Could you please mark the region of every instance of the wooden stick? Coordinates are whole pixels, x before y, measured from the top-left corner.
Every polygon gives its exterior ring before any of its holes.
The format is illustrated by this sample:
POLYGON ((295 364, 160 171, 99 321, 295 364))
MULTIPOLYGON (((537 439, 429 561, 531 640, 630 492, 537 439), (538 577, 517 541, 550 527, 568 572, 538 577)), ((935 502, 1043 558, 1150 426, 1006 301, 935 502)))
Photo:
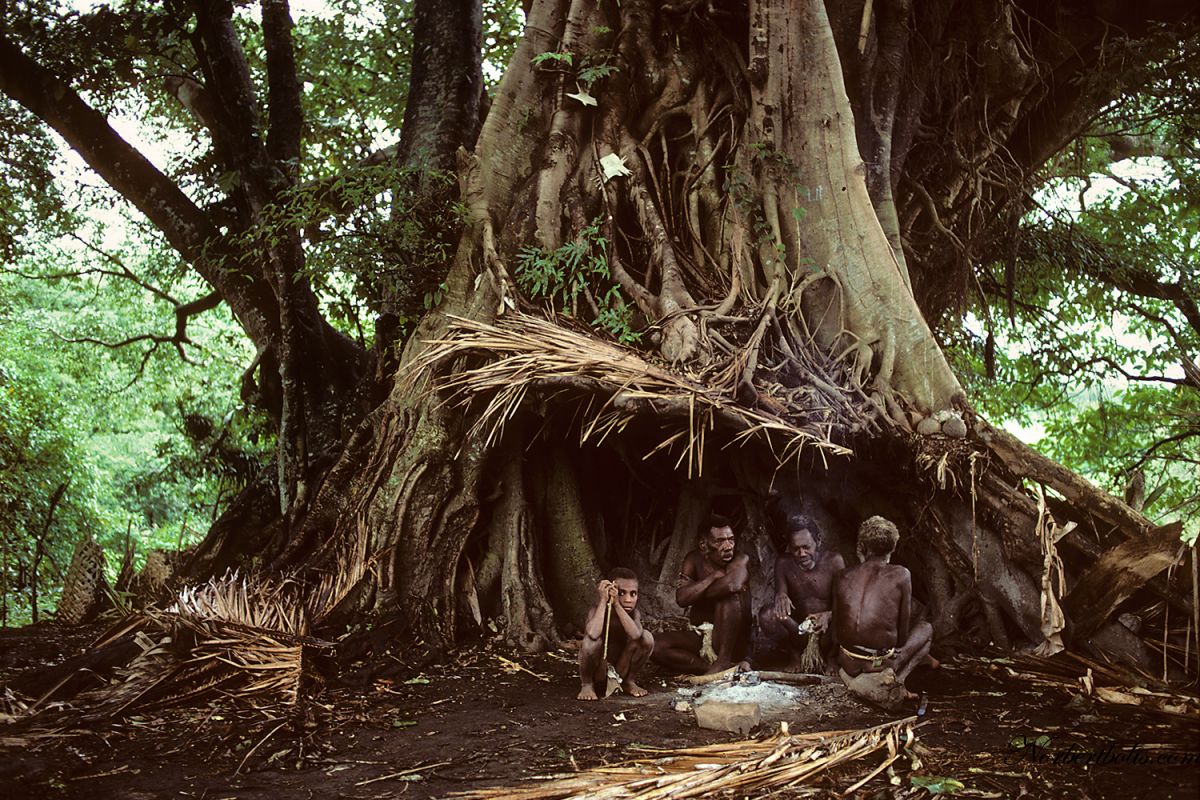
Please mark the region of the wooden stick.
POLYGON ((731 676, 737 672, 737 665, 720 672, 701 675, 688 675, 683 677, 682 680, 692 685, 702 685, 718 681, 731 676))
POLYGON ((234 774, 235 776, 239 774, 242 768, 258 748, 269 739, 279 730, 287 724, 287 719, 274 728, 255 745, 251 749, 242 760, 234 774))
POLYGON ((839 682, 839 678, 817 673, 793 673, 770 671, 758 671, 761 680, 796 685, 818 685, 839 682))
POLYGON ((438 767, 447 765, 452 763, 450 760, 413 768, 361 781, 355 784, 356 787, 365 786, 373 783, 430 770, 438 767))
POLYGON ((613 599, 610 593, 607 601, 606 608, 606 612, 604 630, 604 638, 602 654, 602 661, 607 663, 607 656, 611 615, 612 611, 613 599))

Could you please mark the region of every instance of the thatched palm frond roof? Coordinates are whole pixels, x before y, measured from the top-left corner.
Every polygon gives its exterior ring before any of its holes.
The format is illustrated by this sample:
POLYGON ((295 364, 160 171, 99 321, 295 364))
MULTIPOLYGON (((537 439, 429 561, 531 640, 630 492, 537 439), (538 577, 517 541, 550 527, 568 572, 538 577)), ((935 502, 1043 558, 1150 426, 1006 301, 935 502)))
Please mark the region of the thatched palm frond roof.
POLYGON ((451 316, 445 336, 425 341, 426 348, 414 366, 416 374, 435 371, 435 385, 460 403, 478 399, 486 403, 471 432, 490 444, 498 437, 504 425, 531 396, 565 397, 585 406, 581 439, 602 439, 614 430, 621 430, 638 415, 650 415, 679 424, 652 452, 681 443, 680 465, 686 460, 689 473, 700 473, 706 434, 722 427, 730 444, 756 438, 766 443, 781 465, 809 447, 823 455, 849 455, 851 450, 830 440, 830 430, 806 424, 760 408, 749 408, 723 392, 692 379, 666 365, 650 361, 639 352, 547 320, 520 313, 508 313, 492 324, 451 316))

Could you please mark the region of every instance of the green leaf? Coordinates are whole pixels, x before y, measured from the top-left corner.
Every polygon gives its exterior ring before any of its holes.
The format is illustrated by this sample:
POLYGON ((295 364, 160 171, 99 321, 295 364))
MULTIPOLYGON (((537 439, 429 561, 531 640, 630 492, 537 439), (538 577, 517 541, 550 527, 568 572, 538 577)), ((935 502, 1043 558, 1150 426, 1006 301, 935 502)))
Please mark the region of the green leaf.
POLYGON ((958 791, 966 788, 964 784, 954 778, 912 775, 910 781, 912 786, 918 788, 924 788, 932 794, 953 794, 958 791))
POLYGON ((539 66, 547 62, 564 63, 568 65, 573 65, 573 55, 570 51, 558 52, 553 52, 547 51, 536 55, 531 59, 531 63, 535 66, 539 66))

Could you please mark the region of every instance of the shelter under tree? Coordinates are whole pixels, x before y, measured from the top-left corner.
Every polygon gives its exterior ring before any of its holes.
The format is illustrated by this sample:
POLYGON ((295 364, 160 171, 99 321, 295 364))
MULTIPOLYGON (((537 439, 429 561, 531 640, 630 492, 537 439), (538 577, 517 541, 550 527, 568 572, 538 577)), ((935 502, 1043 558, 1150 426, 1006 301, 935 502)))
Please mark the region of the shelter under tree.
MULTIPOLYGON (((1154 61, 1198 31, 1188 3, 952 2, 532 0, 521 40, 490 103, 480 103, 480 6, 466 0, 416 0, 412 79, 399 145, 358 169, 389 161, 405 167, 396 190, 427 191, 420 169, 454 169, 465 221, 438 233, 450 248, 438 300, 403 341, 389 334, 405 299, 383 298, 375 348, 362 348, 327 322, 303 268, 315 238, 346 209, 334 185, 302 180, 305 122, 291 17, 284 0, 263 0, 253 40, 236 3, 176 2, 89 18, 134 37, 172 36, 212 114, 196 117, 225 182, 204 207, 121 138, 81 93, 87 69, 56 54, 54 30, 29 23, 29 6, 8 10, 0 34, 0 90, 51 128, 149 221, 229 306, 260 354, 245 376, 245 393, 269 411, 279 436, 273 470, 242 492, 184 566, 184 580, 197 585, 240 567, 275 606, 259 621, 298 644, 357 630, 344 647, 357 653, 395 632, 449 644, 496 625, 514 646, 545 649, 581 623, 600 571, 621 562, 640 574, 646 613, 669 614, 674 571, 711 509, 735 518, 754 569, 765 577, 774 552, 769 515, 780 499, 799 499, 845 549, 862 518, 883 513, 905 530, 901 552, 941 644, 985 643, 1050 652, 1103 637, 1111 651, 1135 662, 1147 656, 1111 619, 1136 591, 1190 617, 1197 610, 1160 577, 1177 556, 1179 526, 1160 526, 978 417, 933 333, 956 325, 975 265, 1004 248, 1042 166, 1121 91, 1112 77, 1154 61), (320 219, 281 212, 298 196, 320 197, 320 219)), ((204 617, 216 582, 184 594, 180 614, 204 617)))

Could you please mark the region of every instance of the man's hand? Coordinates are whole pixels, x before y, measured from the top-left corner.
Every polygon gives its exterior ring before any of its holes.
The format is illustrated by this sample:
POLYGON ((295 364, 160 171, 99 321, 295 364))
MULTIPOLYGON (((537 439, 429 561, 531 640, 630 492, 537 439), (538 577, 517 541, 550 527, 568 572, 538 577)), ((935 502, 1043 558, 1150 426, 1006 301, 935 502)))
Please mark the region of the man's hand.
POLYGON ((813 632, 818 634, 823 632, 828 629, 832 616, 832 611, 826 611, 809 615, 808 619, 812 620, 813 632))
POLYGON ((615 601, 617 597, 617 589, 615 583, 610 580, 601 580, 598 584, 598 597, 601 602, 615 601))
POLYGON ((790 598, 785 592, 777 595, 774 608, 777 618, 781 620, 790 617, 794 609, 794 606, 790 598))

